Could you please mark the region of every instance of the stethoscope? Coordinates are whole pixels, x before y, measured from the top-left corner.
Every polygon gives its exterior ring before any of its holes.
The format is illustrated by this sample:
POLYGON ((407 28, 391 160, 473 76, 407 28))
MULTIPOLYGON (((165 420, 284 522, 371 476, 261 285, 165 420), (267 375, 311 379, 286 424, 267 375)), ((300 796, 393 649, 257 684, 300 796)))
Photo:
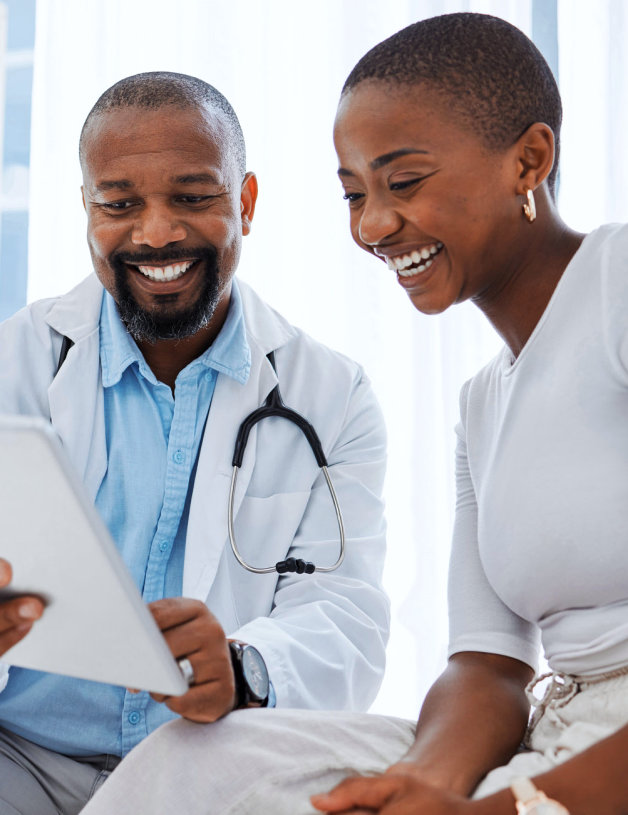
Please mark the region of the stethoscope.
MULTIPOLYGON (((234 555, 242 567, 255 574, 266 574, 274 572, 281 574, 291 572, 312 574, 316 571, 323 572, 332 572, 342 564, 345 554, 345 537, 343 519, 335 491, 329 474, 327 461, 317 434, 312 425, 300 414, 283 403, 278 383, 268 396, 263 406, 250 413, 241 423, 236 439, 232 464, 232 476, 229 496, 228 517, 228 527, 230 543, 234 555), (274 566, 262 567, 251 566, 243 559, 236 544, 233 526, 233 506, 238 471, 242 464, 245 449, 250 432, 254 425, 264 418, 277 417, 290 421, 299 428, 309 443, 316 460, 324 475, 333 503, 338 524, 340 543, 340 552, 337 560, 332 566, 322 567, 298 558, 290 558, 277 562, 274 566)), ((276 374, 274 355, 272 350, 267 357, 276 374)))
MULTIPOLYGON (((266 574, 275 572, 282 574, 294 572, 298 574, 333 571, 341 565, 345 556, 345 535, 342 515, 336 493, 329 474, 327 461, 317 434, 312 425, 301 415, 284 404, 278 383, 268 396, 263 406, 250 413, 242 422, 237 433, 232 462, 232 474, 228 505, 228 534, 233 554, 244 569, 255 574, 266 574), (340 552, 337 561, 331 566, 321 567, 300 558, 290 558, 277 562, 274 566, 262 567, 253 566, 246 562, 240 553, 235 539, 233 511, 235 491, 238 471, 242 464, 246 445, 252 428, 261 420, 270 417, 283 418, 295 424, 301 431, 309 443, 316 460, 324 475, 335 510, 339 532, 340 552)), ((74 341, 65 336, 63 338, 55 376, 59 371, 74 341)), ((270 352, 267 357, 276 374, 274 352, 270 352)))

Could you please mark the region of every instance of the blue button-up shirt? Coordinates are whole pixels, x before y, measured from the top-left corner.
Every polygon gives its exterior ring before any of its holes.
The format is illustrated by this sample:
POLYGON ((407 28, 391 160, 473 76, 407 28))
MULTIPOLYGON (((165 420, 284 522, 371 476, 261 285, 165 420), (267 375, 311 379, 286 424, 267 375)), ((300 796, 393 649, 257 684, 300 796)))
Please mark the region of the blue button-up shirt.
MULTIPOLYGON (((246 337, 240 294, 234 282, 229 313, 219 335, 209 349, 178 374, 173 397, 170 387, 157 380, 121 321, 111 295, 104 295, 100 325, 100 348, 108 461, 106 473, 96 497, 96 504, 145 602, 181 594, 188 513, 198 452, 218 373, 226 374, 244 385, 250 373, 250 351, 246 337)), ((114 754, 125 755, 151 731, 176 716, 165 705, 154 702, 146 692, 131 694, 125 688, 12 667, 7 688, 0 695, 0 725, 43 746, 70 755, 114 754)))

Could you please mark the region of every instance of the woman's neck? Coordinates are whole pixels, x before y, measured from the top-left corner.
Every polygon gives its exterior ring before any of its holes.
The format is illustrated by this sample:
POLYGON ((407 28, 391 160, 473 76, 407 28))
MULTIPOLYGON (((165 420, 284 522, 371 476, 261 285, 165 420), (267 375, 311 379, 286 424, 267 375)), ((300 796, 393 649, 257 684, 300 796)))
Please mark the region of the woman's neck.
MULTIPOLYGON (((474 298, 475 304, 482 310, 509 347, 516 358, 524 347, 546 308, 566 267, 582 243, 585 235, 571 230, 562 222, 552 208, 545 213, 547 226, 530 235, 525 247, 513 259, 513 268, 510 274, 504 274, 504 285, 497 291, 493 290, 487 295, 474 298)), ((530 231, 535 229, 536 224, 529 224, 530 231)))

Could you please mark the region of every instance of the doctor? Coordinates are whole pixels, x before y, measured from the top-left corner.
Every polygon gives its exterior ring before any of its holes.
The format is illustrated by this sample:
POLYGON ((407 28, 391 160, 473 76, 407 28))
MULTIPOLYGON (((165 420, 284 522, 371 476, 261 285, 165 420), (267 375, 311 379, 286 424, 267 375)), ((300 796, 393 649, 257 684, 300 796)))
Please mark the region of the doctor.
MULTIPOLYGON (((257 195, 256 176, 246 171, 244 141, 236 115, 223 95, 199 79, 177 74, 153 73, 126 78, 105 92, 88 115, 81 136, 82 194, 88 221, 87 236, 95 272, 69 294, 33 304, 0 327, 0 412, 49 417, 100 511, 175 657, 183 663, 192 683, 186 695, 170 698, 16 668, 5 671, 6 686, 0 695, 0 778, 13 780, 0 786, 0 812, 78 812, 113 766, 155 728, 178 715, 196 722, 213 722, 238 707, 260 706, 367 709, 383 674, 389 610, 380 583, 384 546, 381 494, 385 451, 383 420, 360 366, 314 342, 265 305, 249 287, 234 280, 244 236, 250 232, 257 195), (285 404, 306 416, 318 432, 344 517, 347 556, 336 572, 307 574, 253 574, 239 565, 229 546, 227 517, 234 440, 241 420, 263 402, 279 381, 285 404), (247 674, 241 659, 247 650, 256 670, 247 674)), ((326 483, 307 443, 291 423, 272 418, 253 427, 238 479, 234 501, 234 525, 241 554, 249 564, 262 567, 291 556, 328 566, 338 558, 338 527, 326 483)), ((42 610, 31 597, 0 605, 0 652, 26 633, 42 610)), ((8 583, 10 567, 0 562, 0 582, 8 583)), ((63 262, 62 247, 57 247, 50 266, 63 262)))

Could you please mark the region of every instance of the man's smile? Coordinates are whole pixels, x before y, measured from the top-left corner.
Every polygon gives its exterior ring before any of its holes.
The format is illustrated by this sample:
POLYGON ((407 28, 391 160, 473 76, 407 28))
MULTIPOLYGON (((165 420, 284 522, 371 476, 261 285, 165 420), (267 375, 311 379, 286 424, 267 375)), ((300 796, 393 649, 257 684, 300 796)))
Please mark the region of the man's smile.
POLYGON ((151 280, 160 281, 167 281, 176 280, 188 271, 197 261, 195 260, 190 260, 166 265, 138 265, 136 268, 145 276, 151 280))

